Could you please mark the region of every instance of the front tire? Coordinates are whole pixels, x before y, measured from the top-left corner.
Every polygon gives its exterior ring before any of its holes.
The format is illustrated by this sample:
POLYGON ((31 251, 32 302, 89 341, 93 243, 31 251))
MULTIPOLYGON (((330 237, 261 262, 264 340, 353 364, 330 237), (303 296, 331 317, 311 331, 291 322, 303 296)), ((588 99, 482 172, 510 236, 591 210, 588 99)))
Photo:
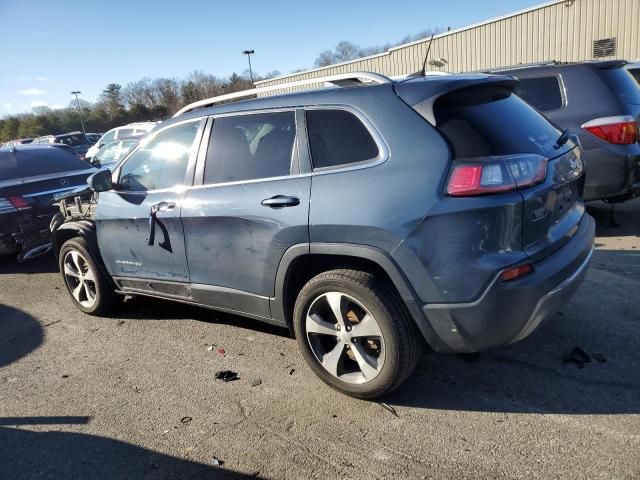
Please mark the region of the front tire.
POLYGON ((306 361, 314 372, 326 383, 338 391, 357 398, 372 399, 389 393, 399 386, 412 372, 417 362, 420 346, 417 329, 397 294, 383 281, 370 273, 345 269, 324 272, 311 279, 300 291, 294 307, 294 329, 298 344, 306 361))
POLYGON ((122 301, 123 297, 116 294, 110 281, 98 266, 97 262, 92 255, 85 239, 78 237, 66 241, 62 246, 59 253, 59 267, 66 287, 76 307, 87 314, 98 316, 107 314, 118 304, 122 301))

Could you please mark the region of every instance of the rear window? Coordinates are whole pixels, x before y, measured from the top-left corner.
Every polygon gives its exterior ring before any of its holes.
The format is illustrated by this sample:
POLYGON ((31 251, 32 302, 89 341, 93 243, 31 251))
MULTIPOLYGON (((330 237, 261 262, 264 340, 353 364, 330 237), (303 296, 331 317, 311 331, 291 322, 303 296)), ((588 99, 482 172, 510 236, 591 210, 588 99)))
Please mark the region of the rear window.
POLYGON ((368 130, 354 114, 344 110, 307 110, 306 115, 309 140, 313 164, 314 168, 321 168, 338 166, 370 160, 378 156, 378 147, 368 130))
POLYGON ((436 101, 434 108, 436 127, 449 143, 454 158, 466 158, 531 153, 542 155, 546 157, 557 156, 558 152, 553 147, 561 133, 554 127, 539 113, 507 88, 491 86, 462 90, 444 96, 436 101))
POLYGON ((623 68, 614 68, 610 69, 603 69, 602 72, 603 76, 612 89, 620 98, 625 104, 640 104, 640 86, 634 79, 630 72, 623 68))
POLYGON ((87 163, 79 159, 74 155, 62 149, 56 148, 48 148, 40 150, 27 150, 14 152, 0 152, 0 181, 16 179, 49 174, 60 173, 83 170, 90 168, 87 163))
POLYGON ((56 141, 73 147, 74 146, 84 145, 89 143, 85 135, 83 134, 75 134, 71 135, 56 136, 56 141))
POLYGON ((542 77, 521 79, 517 86, 515 87, 514 92, 530 104, 542 111, 549 111, 558 109, 563 106, 563 97, 561 91, 561 86, 559 78, 555 76, 542 77))

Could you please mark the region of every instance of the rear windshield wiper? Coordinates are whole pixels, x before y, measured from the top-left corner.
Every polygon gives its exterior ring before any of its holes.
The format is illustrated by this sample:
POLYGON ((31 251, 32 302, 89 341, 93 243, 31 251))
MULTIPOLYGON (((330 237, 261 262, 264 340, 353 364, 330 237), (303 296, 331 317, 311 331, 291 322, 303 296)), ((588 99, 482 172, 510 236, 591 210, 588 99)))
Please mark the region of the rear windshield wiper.
POLYGON ((571 139, 574 137, 569 130, 570 129, 565 129, 561 134, 557 140, 554 146, 555 149, 559 149, 571 139))

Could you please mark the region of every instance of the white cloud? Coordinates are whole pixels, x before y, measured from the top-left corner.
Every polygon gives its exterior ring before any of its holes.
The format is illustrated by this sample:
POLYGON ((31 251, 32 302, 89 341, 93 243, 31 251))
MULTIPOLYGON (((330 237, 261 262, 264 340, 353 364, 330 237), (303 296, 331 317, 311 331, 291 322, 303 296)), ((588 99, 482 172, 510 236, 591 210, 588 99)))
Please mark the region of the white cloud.
POLYGON ((4 102, 3 107, 7 110, 12 110, 13 108, 13 104, 9 102, 5 103, 4 102))
POLYGON ((37 96, 42 95, 46 93, 44 90, 33 88, 29 88, 31 89, 27 89, 19 90, 19 93, 26 96, 37 96))
POLYGON ((35 107, 44 107, 48 106, 47 102, 41 101, 32 101, 30 104, 32 108, 35 107))
POLYGON ((61 104, 55 104, 50 107, 53 109, 61 109, 65 108, 65 106, 61 104))
POLYGON ((50 80, 50 79, 44 76, 36 76, 35 79, 39 81, 45 82, 49 82, 50 80))

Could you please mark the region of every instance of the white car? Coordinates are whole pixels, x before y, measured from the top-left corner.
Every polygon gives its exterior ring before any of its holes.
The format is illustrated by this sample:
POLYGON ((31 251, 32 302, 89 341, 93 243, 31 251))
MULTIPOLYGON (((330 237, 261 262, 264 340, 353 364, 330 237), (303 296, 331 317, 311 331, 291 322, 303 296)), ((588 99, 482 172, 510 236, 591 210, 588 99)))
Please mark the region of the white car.
POLYGON ((89 160, 89 159, 93 158, 101 147, 115 140, 127 137, 146 135, 159 122, 137 122, 114 128, 108 131, 92 146, 89 149, 85 155, 85 159, 89 160))

